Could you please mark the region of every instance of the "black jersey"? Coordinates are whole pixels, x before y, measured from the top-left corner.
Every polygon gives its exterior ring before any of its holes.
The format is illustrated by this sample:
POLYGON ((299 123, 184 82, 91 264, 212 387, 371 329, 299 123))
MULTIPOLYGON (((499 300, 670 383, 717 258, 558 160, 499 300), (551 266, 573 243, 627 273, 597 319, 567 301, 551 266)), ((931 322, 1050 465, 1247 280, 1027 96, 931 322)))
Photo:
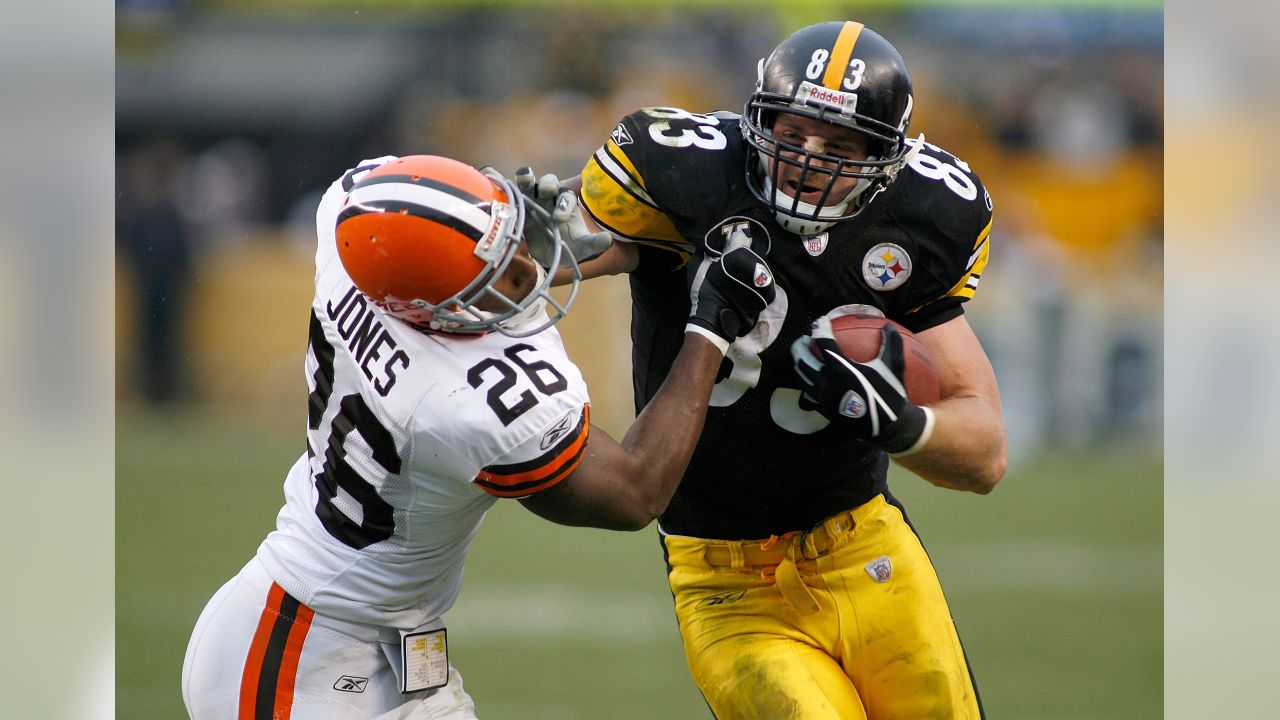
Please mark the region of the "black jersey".
POLYGON ((736 113, 700 115, 673 108, 646 108, 623 119, 583 169, 581 195, 587 210, 600 225, 641 246, 639 267, 631 273, 634 388, 638 412, 659 388, 681 346, 690 306, 687 277, 707 248, 723 248, 727 240, 747 241, 768 260, 777 284, 777 296, 752 331, 732 344, 714 389, 705 427, 684 479, 659 523, 665 532, 707 538, 761 538, 807 528, 826 517, 862 503, 886 490, 887 456, 872 444, 843 435, 818 413, 799 408, 800 391, 789 348, 822 314, 850 304, 872 307, 917 332, 960 316, 963 302, 972 297, 987 260, 991 198, 965 163, 927 142, 897 178, 862 214, 811 237, 791 234, 775 222, 772 209, 755 199, 746 185, 746 163, 757 161, 743 139, 736 113))

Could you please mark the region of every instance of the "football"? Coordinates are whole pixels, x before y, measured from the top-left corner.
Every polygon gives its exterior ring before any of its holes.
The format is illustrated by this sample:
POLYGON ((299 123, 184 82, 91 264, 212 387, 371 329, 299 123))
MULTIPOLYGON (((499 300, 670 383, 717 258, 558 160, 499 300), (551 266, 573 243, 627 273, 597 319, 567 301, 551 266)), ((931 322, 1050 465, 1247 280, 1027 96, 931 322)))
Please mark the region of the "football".
POLYGON ((940 385, 937 371, 928 348, 912 333, 900 324, 883 317, 865 314, 853 314, 834 318, 832 324, 834 337, 841 350, 849 359, 861 362, 870 361, 878 355, 881 347, 881 328, 887 323, 893 325, 902 336, 905 363, 904 380, 909 400, 918 405, 926 405, 937 401, 940 397, 940 385))

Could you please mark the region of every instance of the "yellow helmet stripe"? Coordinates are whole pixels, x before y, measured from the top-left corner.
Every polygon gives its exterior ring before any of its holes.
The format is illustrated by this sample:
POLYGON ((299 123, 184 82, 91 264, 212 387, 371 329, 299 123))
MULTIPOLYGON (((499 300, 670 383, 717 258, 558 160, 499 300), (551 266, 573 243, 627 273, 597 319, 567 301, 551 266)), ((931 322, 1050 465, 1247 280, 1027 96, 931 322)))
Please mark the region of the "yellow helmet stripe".
POLYGON ((830 59, 823 77, 823 85, 829 89, 836 90, 841 90, 841 83, 848 68, 855 44, 864 26, 861 22, 846 21, 839 34, 832 50, 830 59))

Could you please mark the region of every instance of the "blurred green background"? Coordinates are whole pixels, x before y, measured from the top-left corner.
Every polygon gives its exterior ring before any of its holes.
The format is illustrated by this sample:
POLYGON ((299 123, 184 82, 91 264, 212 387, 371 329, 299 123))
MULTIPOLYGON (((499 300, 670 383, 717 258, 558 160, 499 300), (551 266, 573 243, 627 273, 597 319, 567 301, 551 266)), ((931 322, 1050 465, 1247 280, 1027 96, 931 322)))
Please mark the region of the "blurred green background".
MULTIPOLYGON (((1133 720, 1162 717, 1161 467, 1123 448, 1100 447, 1085 453, 1051 453, 1018 468, 987 498, 942 491, 904 473, 892 481, 936 562, 990 718, 1016 720, 1133 720)), ((491 511, 472 549, 459 602, 447 616, 451 655, 482 717, 497 720, 710 718, 686 671, 654 528, 628 534, 555 526, 504 500, 491 511)), ((117 509, 117 718, 183 718, 179 683, 181 663, 189 632, 208 597, 242 565, 274 522, 284 473, 303 440, 302 429, 186 411, 118 418, 117 509)))
MULTIPOLYGON (((989 498, 942 491, 904 473, 892 481, 934 558, 992 720, 1132 719, 1162 716, 1162 484, 1163 18, 1159 2, 655 2, 620 5, 555 2, 360 3, 116 0, 116 710, 120 718, 181 718, 180 669, 187 636, 207 598, 248 559, 275 521, 285 471, 302 449, 306 386, 301 367, 311 282, 314 202, 327 183, 359 159, 388 153, 439 152, 476 164, 574 174, 620 116, 644 104, 738 110, 753 84, 755 61, 791 31, 811 21, 853 17, 883 33, 904 53, 916 84, 915 130, 967 160, 990 187, 996 206, 992 261, 969 314, 1000 379, 1012 450, 1011 473, 989 498)), ((684 664, 654 529, 626 535, 554 526, 500 501, 475 542, 458 605, 448 615, 451 656, 484 718, 709 718, 684 664)), ((627 281, 615 278, 590 282, 560 328, 592 391, 593 419, 617 435, 631 420, 627 281)))

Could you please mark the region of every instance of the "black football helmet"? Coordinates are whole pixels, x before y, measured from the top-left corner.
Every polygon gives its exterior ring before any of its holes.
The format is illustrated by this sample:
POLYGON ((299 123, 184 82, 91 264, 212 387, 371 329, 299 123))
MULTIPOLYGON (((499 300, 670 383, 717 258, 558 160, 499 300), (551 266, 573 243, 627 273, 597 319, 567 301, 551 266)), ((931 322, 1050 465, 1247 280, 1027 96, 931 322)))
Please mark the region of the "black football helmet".
POLYGON ((836 223, 857 216, 879 192, 887 188, 914 150, 905 140, 913 104, 911 80, 903 58, 886 39, 861 24, 852 21, 819 23, 797 31, 777 46, 768 58, 760 60, 756 90, 745 105, 741 123, 746 141, 758 152, 759 162, 748 162, 747 180, 750 190, 761 201, 771 206, 780 225, 803 236, 818 233, 836 223), (866 138, 869 159, 855 161, 783 141, 773 136, 773 125, 784 112, 854 130, 866 138), (784 164, 801 168, 800 184, 824 189, 820 201, 812 205, 786 193, 779 183, 779 170, 784 164), (830 196, 839 178, 857 179, 853 190, 839 198, 830 196))

